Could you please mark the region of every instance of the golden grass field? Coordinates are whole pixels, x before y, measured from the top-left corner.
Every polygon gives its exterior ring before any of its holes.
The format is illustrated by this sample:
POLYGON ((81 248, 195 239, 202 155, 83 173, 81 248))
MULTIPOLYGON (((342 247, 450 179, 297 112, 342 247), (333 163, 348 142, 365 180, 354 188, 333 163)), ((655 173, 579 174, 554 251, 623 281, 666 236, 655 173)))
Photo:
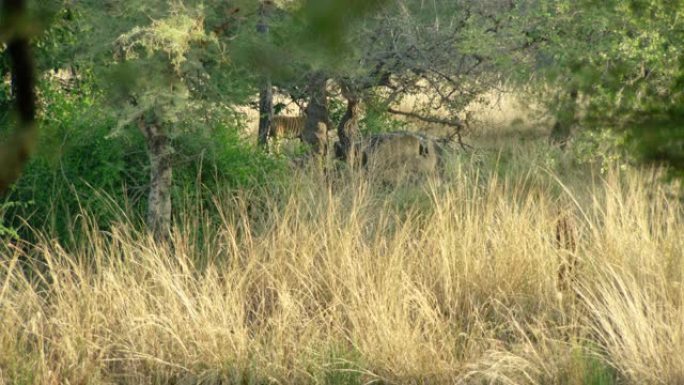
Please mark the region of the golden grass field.
POLYGON ((684 213, 681 201, 671 195, 654 171, 611 168, 604 174, 547 167, 543 144, 513 148, 507 157, 475 153, 457 155, 451 160, 445 178, 391 187, 379 185, 362 174, 336 176, 326 181, 314 171, 300 171, 289 181, 236 195, 216 195, 213 208, 189 204, 177 221, 172 247, 156 245, 123 216, 111 229, 96 229, 85 214, 76 230, 86 241, 69 252, 47 233, 29 255, 26 247, 5 246, 0 263, 0 384, 188 384, 684 384, 684 213), (555 238, 559 217, 574 223, 577 250, 559 248, 555 238), (563 283, 557 279, 564 260, 578 261, 563 283))
MULTIPOLYGON (((240 194, 217 194, 211 208, 186 201, 170 246, 154 244, 121 210, 121 221, 109 229, 98 229, 85 211, 75 231, 83 240, 78 248, 66 248, 44 231, 37 245, 4 245, 0 264, 0 384, 368 384, 684 384, 684 231, 683 205, 654 170, 608 167, 604 174, 556 153, 538 138, 546 128, 526 121, 529 112, 512 97, 488 102, 496 107, 472 106, 477 128, 467 134, 477 150, 452 156, 443 177, 385 187, 364 173, 342 174, 325 179, 314 170, 297 171, 292 179, 240 194), (558 247, 558 223, 569 223, 575 248, 558 247)), ((414 100, 401 104, 410 110, 414 100)))

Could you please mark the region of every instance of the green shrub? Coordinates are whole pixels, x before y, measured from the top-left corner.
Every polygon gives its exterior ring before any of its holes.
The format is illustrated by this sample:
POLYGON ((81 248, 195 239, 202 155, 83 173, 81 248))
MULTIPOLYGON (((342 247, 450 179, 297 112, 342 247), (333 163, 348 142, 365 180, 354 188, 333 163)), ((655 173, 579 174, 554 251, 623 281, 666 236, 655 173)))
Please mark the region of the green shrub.
POLYGON ((5 223, 5 213, 18 207, 26 207, 33 202, 22 203, 20 202, 6 201, 4 202, 0 202, 0 240, 8 239, 15 239, 20 238, 16 228, 12 226, 5 223))
POLYGON ((75 216, 87 208, 102 225, 114 219, 117 209, 126 206, 126 196, 118 192, 130 185, 135 186, 143 175, 140 165, 146 160, 142 143, 134 138, 107 139, 107 135, 116 123, 113 117, 98 108, 93 90, 85 88, 76 93, 70 93, 48 82, 42 82, 40 89, 41 100, 40 125, 40 134, 36 151, 20 179, 13 188, 11 200, 19 202, 32 202, 32 204, 19 206, 10 211, 9 225, 21 230, 22 219, 26 220, 29 226, 37 228, 50 228, 62 236, 70 235, 75 216))
POLYGON ((388 112, 386 103, 378 99, 368 98, 366 101, 366 113, 360 123, 361 129, 364 134, 369 134, 382 132, 399 131, 406 129, 407 123, 393 118, 393 116, 388 112))
POLYGON ((624 167, 634 160, 629 154, 629 150, 626 146, 626 135, 610 129, 601 129, 599 130, 581 130, 577 136, 571 148, 574 156, 580 164, 585 163, 598 165, 602 173, 606 171, 612 165, 617 165, 624 167))
POLYGON ((204 203, 209 203, 216 193, 239 189, 246 189, 271 183, 280 176, 286 175, 285 163, 281 158, 270 156, 257 148, 249 139, 243 137, 238 127, 220 123, 212 127, 203 129, 202 132, 187 132, 176 137, 174 141, 174 147, 176 154, 176 160, 174 172, 174 196, 178 198, 192 196, 204 203))
MULTIPOLYGON (((133 128, 122 130, 120 135, 110 135, 117 122, 117 118, 97 102, 97 93, 83 85, 77 92, 66 92, 60 87, 46 82, 41 85, 40 135, 37 150, 20 179, 14 186, 8 201, 23 203, 3 206, 4 219, 1 223, 0 230, 8 235, 26 237, 33 233, 24 226, 45 230, 65 240, 74 240, 78 233, 80 213, 87 212, 99 228, 107 229, 112 222, 121 220, 141 224, 146 209, 149 180, 149 165, 144 139, 139 131, 133 128)), ((266 183, 281 174, 283 163, 257 150, 254 145, 242 138, 236 123, 231 125, 219 122, 207 128, 187 131, 174 137, 174 198, 191 195, 191 201, 209 202, 216 192, 266 183)))

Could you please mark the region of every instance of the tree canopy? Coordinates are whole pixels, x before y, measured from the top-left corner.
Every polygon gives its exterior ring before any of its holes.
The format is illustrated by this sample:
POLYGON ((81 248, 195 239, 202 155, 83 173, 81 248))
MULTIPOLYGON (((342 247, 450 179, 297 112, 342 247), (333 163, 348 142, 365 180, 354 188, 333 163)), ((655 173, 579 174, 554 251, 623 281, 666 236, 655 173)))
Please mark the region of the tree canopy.
MULTIPOLYGON (((106 138, 142 133, 150 160, 151 194, 149 208, 161 201, 169 218, 173 160, 182 135, 210 136, 215 125, 239 125, 240 106, 249 105, 265 89, 289 96, 308 113, 304 139, 320 156, 327 152, 327 132, 337 125, 340 159, 348 159, 354 143, 360 139, 361 106, 367 106, 367 115, 400 116, 448 126, 460 135, 467 124, 465 113, 470 104, 502 89, 530 96, 556 117, 553 133, 564 142, 573 131, 610 130, 620 136, 625 148, 646 161, 668 166, 673 176, 684 176, 684 143, 682 86, 684 79, 682 1, 646 0, 621 1, 503 0, 480 2, 465 0, 376 0, 372 1, 310 0, 272 1, 91 0, 28 2, 20 16, 12 7, 22 1, 5 1, 2 34, 4 43, 2 74, 10 79, 3 89, 3 101, 17 100, 20 130, 3 148, 2 186, 14 180, 31 150, 35 131, 21 92, 13 92, 32 82, 21 81, 21 65, 13 51, 17 39, 31 45, 36 66, 39 94, 45 91, 47 74, 68 71, 68 81, 80 84, 58 91, 87 98, 95 108, 116 121, 107 131, 106 138), (333 123, 330 103, 342 100, 346 106, 333 123), (406 98, 419 100, 410 111, 396 107, 406 98)), ((272 116, 272 100, 262 98, 262 108, 272 116)), ((269 118, 262 121, 259 143, 263 143, 269 118)), ((38 112, 51 108, 46 98, 38 112)), ((2 125, 11 126, 9 118, 2 125)))

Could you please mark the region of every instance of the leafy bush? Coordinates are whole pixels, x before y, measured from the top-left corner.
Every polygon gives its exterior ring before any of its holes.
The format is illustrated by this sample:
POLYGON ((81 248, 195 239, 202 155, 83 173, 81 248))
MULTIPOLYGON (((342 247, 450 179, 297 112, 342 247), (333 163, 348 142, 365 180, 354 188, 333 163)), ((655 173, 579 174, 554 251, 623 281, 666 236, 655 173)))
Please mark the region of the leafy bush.
POLYGON ((23 204, 19 202, 6 201, 4 202, 0 202, 0 240, 6 239, 8 238, 15 239, 19 237, 17 230, 15 228, 5 224, 5 213, 10 210, 17 207, 25 207, 31 204, 33 202, 28 202, 23 204))
POLYGON ((607 129, 601 129, 599 130, 584 130, 580 131, 572 146, 572 152, 578 163, 595 164, 599 166, 602 174, 613 165, 626 166, 632 159, 629 154, 629 150, 626 146, 626 134, 607 129))
POLYGON ((215 126, 198 131, 186 132, 176 137, 174 141, 174 148, 176 152, 176 162, 174 172, 175 195, 187 197, 187 193, 197 194, 194 199, 200 199, 207 204, 216 192, 263 185, 271 182, 280 175, 284 175, 285 163, 279 158, 270 156, 256 148, 248 138, 243 137, 238 127, 219 122, 215 126))
POLYGON ((89 210, 101 224, 112 221, 118 208, 127 206, 127 196, 120 192, 128 187, 137 187, 146 176, 142 167, 146 159, 143 144, 137 137, 107 139, 107 135, 116 123, 115 119, 98 109, 93 91, 85 88, 76 93, 65 92, 62 88, 45 81, 41 86, 41 99, 43 103, 40 118, 40 135, 36 153, 12 191, 11 198, 19 202, 34 202, 29 206, 22 206, 10 211, 12 226, 18 226, 19 217, 26 219, 31 227, 49 226, 62 236, 69 234, 75 217, 83 208, 89 210))
POLYGON ((405 130, 406 128, 406 122, 395 119, 387 111, 387 105, 379 99, 370 98, 366 100, 366 112, 364 117, 361 121, 361 129, 364 134, 405 130))
MULTIPOLYGON (((99 106, 98 95, 82 84, 77 92, 67 92, 60 86, 45 82, 41 86, 42 102, 40 135, 37 151, 10 195, 9 201, 23 203, 2 206, 6 214, 0 230, 11 235, 27 236, 32 233, 23 227, 24 220, 31 227, 50 230, 63 239, 73 239, 79 214, 86 210, 99 228, 108 228, 113 221, 124 220, 140 223, 146 209, 149 180, 149 165, 144 139, 136 129, 123 130, 116 136, 110 135, 117 122, 116 117, 99 106)), ((173 144, 175 152, 174 175, 174 198, 194 194, 193 201, 209 202, 218 190, 239 188, 266 183, 283 170, 282 163, 262 153, 240 136, 236 121, 232 126, 220 122, 211 127, 187 131, 174 137, 173 144)))
POLYGON ((334 129, 337 129, 337 126, 341 121, 343 117, 346 112, 347 106, 346 102, 340 99, 336 98, 330 98, 328 104, 329 116, 334 125, 334 129))

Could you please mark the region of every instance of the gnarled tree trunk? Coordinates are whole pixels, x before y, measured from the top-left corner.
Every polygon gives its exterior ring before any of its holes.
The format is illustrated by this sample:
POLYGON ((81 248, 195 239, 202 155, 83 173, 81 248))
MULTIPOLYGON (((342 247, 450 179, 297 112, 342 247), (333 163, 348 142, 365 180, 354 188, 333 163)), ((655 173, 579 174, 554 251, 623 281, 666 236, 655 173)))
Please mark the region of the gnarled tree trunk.
POLYGON ((303 140, 311 146, 312 154, 320 159, 325 159, 327 152, 327 134, 329 122, 330 122, 327 101, 327 92, 326 88, 327 78, 324 74, 317 72, 311 75, 308 86, 309 102, 305 110, 306 116, 306 121, 303 134, 303 140))
POLYGON ((148 199, 148 208, 146 220, 148 228, 155 240, 162 242, 166 241, 170 238, 171 228, 172 204, 171 199, 172 175, 172 149, 169 135, 159 123, 155 121, 150 122, 143 118, 139 119, 139 127, 145 138, 150 164, 150 189, 148 199))
MULTIPOLYGON (((270 133, 270 126, 273 119, 274 112, 273 109, 273 91, 270 76, 266 75, 260 90, 259 103, 259 112, 258 143, 259 147, 265 148, 267 144, 270 133)), ((267 37, 269 31, 268 18, 271 6, 272 6, 270 1, 262 1, 259 8, 259 14, 260 18, 257 27, 257 32, 267 37)))
POLYGON ((347 108, 337 128, 339 141, 336 145, 335 154, 337 158, 346 162, 351 165, 356 165, 357 160, 357 151, 356 147, 360 134, 358 123, 360 118, 360 101, 357 92, 348 84, 342 83, 342 93, 347 101, 347 108))
POLYGON ((258 138, 258 143, 259 147, 265 148, 268 142, 268 139, 270 135, 270 126, 274 116, 273 103, 273 96, 272 87, 270 79, 266 79, 263 86, 260 91, 259 102, 259 115, 258 138))

